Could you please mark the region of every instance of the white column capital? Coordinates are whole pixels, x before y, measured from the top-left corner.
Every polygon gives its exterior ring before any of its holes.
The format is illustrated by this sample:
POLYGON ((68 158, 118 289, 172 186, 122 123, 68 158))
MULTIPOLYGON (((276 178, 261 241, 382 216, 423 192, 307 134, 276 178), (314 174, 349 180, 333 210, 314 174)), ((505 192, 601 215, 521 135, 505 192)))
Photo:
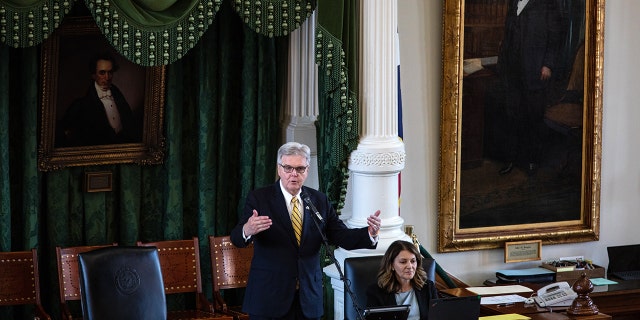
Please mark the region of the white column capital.
POLYGON ((398 172, 404 169, 406 154, 403 148, 395 148, 371 150, 362 150, 360 148, 352 152, 349 163, 349 169, 353 172, 375 172, 379 173, 390 172, 398 172))

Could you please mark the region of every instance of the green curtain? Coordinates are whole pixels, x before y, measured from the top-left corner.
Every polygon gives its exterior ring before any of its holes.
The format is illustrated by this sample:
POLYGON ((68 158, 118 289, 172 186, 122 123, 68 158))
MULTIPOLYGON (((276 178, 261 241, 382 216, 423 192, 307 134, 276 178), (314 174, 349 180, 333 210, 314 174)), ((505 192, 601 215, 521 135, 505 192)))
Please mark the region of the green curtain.
POLYGON ((327 194, 339 214, 344 205, 348 179, 348 159, 352 151, 356 149, 359 141, 358 82, 358 11, 357 0, 325 0, 318 3, 318 10, 316 34, 316 62, 319 66, 319 118, 317 127, 318 137, 318 162, 321 169, 320 180, 320 189, 327 194))
POLYGON ((0 168, 2 168, 0 175, 0 249, 4 251, 29 249, 38 246, 40 230, 40 175, 37 169, 38 103, 38 50, 31 48, 22 50, 12 49, 3 46, 0 51, 0 115, 0 123, 2 127, 0 131, 0 168), (31 106, 25 109, 21 106, 31 106))
POLYGON ((0 94, 0 124, 0 223, 0 250, 8 252, 11 248, 11 196, 10 163, 9 151, 11 150, 9 145, 10 141, 9 136, 10 130, 9 126, 10 120, 10 96, 5 93, 10 92, 10 75, 9 68, 11 61, 10 49, 5 46, 0 46, 0 94))
MULTIPOLYGON (((38 51, 35 47, 23 50, 11 49, 3 45, 0 49, 0 115, 0 169, 0 249, 4 251, 25 251, 33 247, 39 247, 43 240, 42 234, 43 226, 40 208, 41 191, 40 174, 37 169, 38 103, 38 51)), ((16 319, 23 319, 31 311, 20 308, 16 314, 16 319)), ((0 309, 10 315, 13 310, 9 310, 5 307, 0 309)), ((5 319, 10 317, 0 313, 0 318, 5 319)))
MULTIPOLYGON (((257 34, 246 26, 230 6, 223 4, 217 17, 198 45, 180 60, 167 67, 165 118, 166 156, 162 165, 140 166, 130 164, 76 167, 42 173, 37 170, 39 94, 39 47, 15 49, 0 44, 0 240, 0 247, 7 252, 38 247, 43 303, 52 316, 59 318, 57 267, 55 261, 55 246, 67 246, 115 243, 134 246, 136 241, 150 241, 199 237, 203 283, 207 294, 211 296, 211 276, 207 236, 228 234, 237 221, 248 190, 274 182, 276 152, 279 145, 279 93, 288 44, 287 38, 270 38, 257 34), (98 170, 113 172, 113 192, 87 193, 82 191, 82 177, 85 172, 98 170)), ((6 308, 0 308, 0 319, 11 319, 6 308)))

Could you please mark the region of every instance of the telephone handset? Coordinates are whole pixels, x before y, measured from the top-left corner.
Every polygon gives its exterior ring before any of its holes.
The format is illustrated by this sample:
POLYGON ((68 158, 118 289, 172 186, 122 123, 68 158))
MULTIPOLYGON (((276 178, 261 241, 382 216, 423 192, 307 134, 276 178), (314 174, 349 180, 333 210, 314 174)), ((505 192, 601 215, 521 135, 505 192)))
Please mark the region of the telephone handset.
POLYGON ((577 293, 574 292, 571 287, 567 282, 559 282, 557 283, 553 283, 544 287, 537 291, 537 296, 534 296, 533 299, 540 307, 557 306, 566 306, 571 305, 572 301, 577 297, 577 293))

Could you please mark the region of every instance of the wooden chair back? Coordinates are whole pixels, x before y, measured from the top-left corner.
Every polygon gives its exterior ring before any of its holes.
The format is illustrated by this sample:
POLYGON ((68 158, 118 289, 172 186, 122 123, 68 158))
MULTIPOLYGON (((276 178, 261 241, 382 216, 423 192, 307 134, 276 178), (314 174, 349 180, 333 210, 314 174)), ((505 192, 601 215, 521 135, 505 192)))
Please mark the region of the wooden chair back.
POLYGON ((62 319, 68 320, 77 319, 82 319, 81 315, 74 315, 69 306, 68 301, 81 301, 80 290, 80 281, 78 265, 78 254, 95 250, 100 248, 112 246, 117 246, 117 242, 109 245, 82 246, 64 247, 56 246, 56 254, 58 274, 60 305, 62 319))
POLYGON ((253 255, 253 244, 243 248, 239 248, 233 245, 229 236, 209 236, 209 242, 213 288, 213 294, 217 309, 228 314, 233 315, 236 320, 248 319, 248 314, 241 312, 241 306, 228 306, 221 293, 221 290, 228 289, 245 288, 247 284, 251 262, 253 255))
POLYGON ((51 319, 42 306, 40 298, 40 293, 38 263, 37 250, 34 248, 29 251, 7 252, 0 252, 0 306, 25 305, 35 305, 34 311, 36 319, 51 319))
POLYGON ((196 310, 170 310, 168 314, 168 319, 224 319, 233 320, 232 317, 223 315, 214 311, 213 303, 209 302, 203 292, 201 278, 200 265, 199 242, 197 236, 187 240, 167 240, 155 242, 138 242, 137 246, 151 246, 156 247, 158 251, 165 289, 165 294, 192 293, 195 295, 195 302, 196 310))

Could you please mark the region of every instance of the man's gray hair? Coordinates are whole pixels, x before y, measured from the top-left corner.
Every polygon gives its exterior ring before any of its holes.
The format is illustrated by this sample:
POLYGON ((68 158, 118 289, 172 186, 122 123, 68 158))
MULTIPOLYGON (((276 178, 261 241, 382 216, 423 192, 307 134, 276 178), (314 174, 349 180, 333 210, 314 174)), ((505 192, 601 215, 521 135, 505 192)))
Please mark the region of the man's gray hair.
POLYGON ((310 165, 311 159, 310 152, 310 148, 306 145, 296 142, 287 142, 280 147, 278 151, 277 158, 277 163, 281 165, 281 160, 283 156, 289 156, 296 155, 305 157, 308 165, 310 165))

